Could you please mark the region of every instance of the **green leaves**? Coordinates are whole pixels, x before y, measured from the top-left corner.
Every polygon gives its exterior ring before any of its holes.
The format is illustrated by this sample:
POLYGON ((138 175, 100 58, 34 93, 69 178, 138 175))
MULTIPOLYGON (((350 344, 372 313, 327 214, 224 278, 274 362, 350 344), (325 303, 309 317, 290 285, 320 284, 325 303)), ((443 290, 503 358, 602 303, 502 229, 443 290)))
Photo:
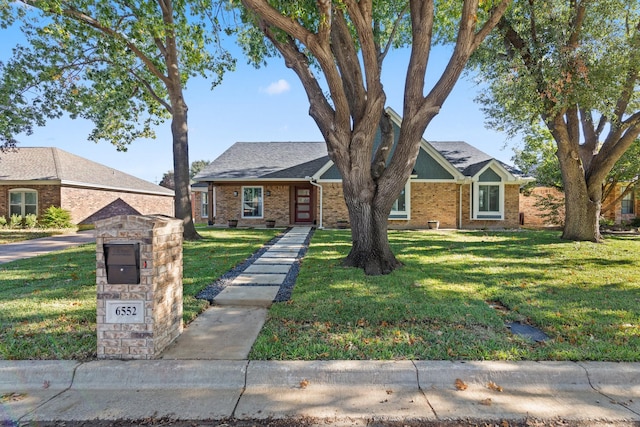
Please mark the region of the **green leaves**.
POLYGON ((29 132, 32 125, 43 125, 47 119, 58 117, 65 113, 93 121, 96 127, 89 136, 90 140, 108 140, 122 150, 136 138, 153 136, 152 127, 171 116, 172 111, 169 89, 177 85, 170 80, 169 70, 174 67, 179 70, 179 86, 184 86, 190 76, 201 76, 212 79, 213 85, 219 84, 225 72, 234 68, 235 60, 220 46, 218 21, 214 16, 214 3, 208 0, 168 2, 170 9, 163 10, 155 0, 138 2, 83 0, 64 2, 53 0, 41 0, 36 5, 37 9, 2 2, 1 16, 4 27, 19 18, 30 46, 17 48, 11 61, 1 68, 0 105, 12 105, 11 118, 0 118, 0 135, 6 142, 19 132, 29 132))

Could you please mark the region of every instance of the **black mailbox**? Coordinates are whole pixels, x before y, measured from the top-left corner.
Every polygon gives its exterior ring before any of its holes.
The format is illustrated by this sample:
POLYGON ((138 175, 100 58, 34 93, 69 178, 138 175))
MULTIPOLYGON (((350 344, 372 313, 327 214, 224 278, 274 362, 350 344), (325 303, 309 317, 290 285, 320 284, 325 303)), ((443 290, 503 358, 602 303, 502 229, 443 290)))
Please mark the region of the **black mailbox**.
POLYGON ((107 278, 107 283, 112 284, 138 284, 140 281, 140 243, 111 243, 109 244, 104 244, 104 249, 107 278))

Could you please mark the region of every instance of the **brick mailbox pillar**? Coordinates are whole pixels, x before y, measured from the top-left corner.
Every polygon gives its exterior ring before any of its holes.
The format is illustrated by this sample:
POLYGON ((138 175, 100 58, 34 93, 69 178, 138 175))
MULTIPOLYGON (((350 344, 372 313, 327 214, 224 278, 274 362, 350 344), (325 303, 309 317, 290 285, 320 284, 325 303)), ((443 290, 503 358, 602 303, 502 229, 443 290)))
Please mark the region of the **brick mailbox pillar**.
POLYGON ((182 258, 183 224, 181 220, 158 215, 150 216, 120 215, 96 222, 97 341, 97 358, 102 359, 154 359, 182 333, 183 290, 182 277, 182 258))

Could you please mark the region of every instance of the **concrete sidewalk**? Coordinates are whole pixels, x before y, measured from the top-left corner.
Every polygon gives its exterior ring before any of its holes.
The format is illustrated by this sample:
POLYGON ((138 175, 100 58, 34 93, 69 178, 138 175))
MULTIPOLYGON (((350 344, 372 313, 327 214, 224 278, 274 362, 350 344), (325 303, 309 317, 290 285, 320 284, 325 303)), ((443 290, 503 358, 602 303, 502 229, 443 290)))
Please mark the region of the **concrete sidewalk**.
POLYGON ((181 420, 260 420, 310 417, 323 424, 344 425, 366 425, 371 421, 414 421, 479 420, 486 422, 537 420, 566 420, 581 425, 640 426, 640 364, 633 363, 385 361, 319 361, 307 362, 156 360, 152 361, 94 361, 83 363, 68 361, 0 361, 0 419, 7 425, 29 422, 62 420, 70 421, 166 418, 181 420))
POLYGON ((0 245, 0 264, 22 259, 28 258, 88 243, 95 242, 95 234, 94 230, 88 230, 75 233, 64 234, 60 235, 5 244, 0 245))

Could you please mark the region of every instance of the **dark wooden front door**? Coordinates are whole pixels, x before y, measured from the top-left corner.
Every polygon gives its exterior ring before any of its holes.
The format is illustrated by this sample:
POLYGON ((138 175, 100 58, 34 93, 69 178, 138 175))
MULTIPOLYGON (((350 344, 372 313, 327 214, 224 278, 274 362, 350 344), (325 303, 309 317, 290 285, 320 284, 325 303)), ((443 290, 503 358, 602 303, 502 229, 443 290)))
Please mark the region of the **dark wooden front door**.
POLYGON ((295 223, 311 223, 313 220, 313 192, 311 187, 295 187, 294 193, 295 215, 295 223))

